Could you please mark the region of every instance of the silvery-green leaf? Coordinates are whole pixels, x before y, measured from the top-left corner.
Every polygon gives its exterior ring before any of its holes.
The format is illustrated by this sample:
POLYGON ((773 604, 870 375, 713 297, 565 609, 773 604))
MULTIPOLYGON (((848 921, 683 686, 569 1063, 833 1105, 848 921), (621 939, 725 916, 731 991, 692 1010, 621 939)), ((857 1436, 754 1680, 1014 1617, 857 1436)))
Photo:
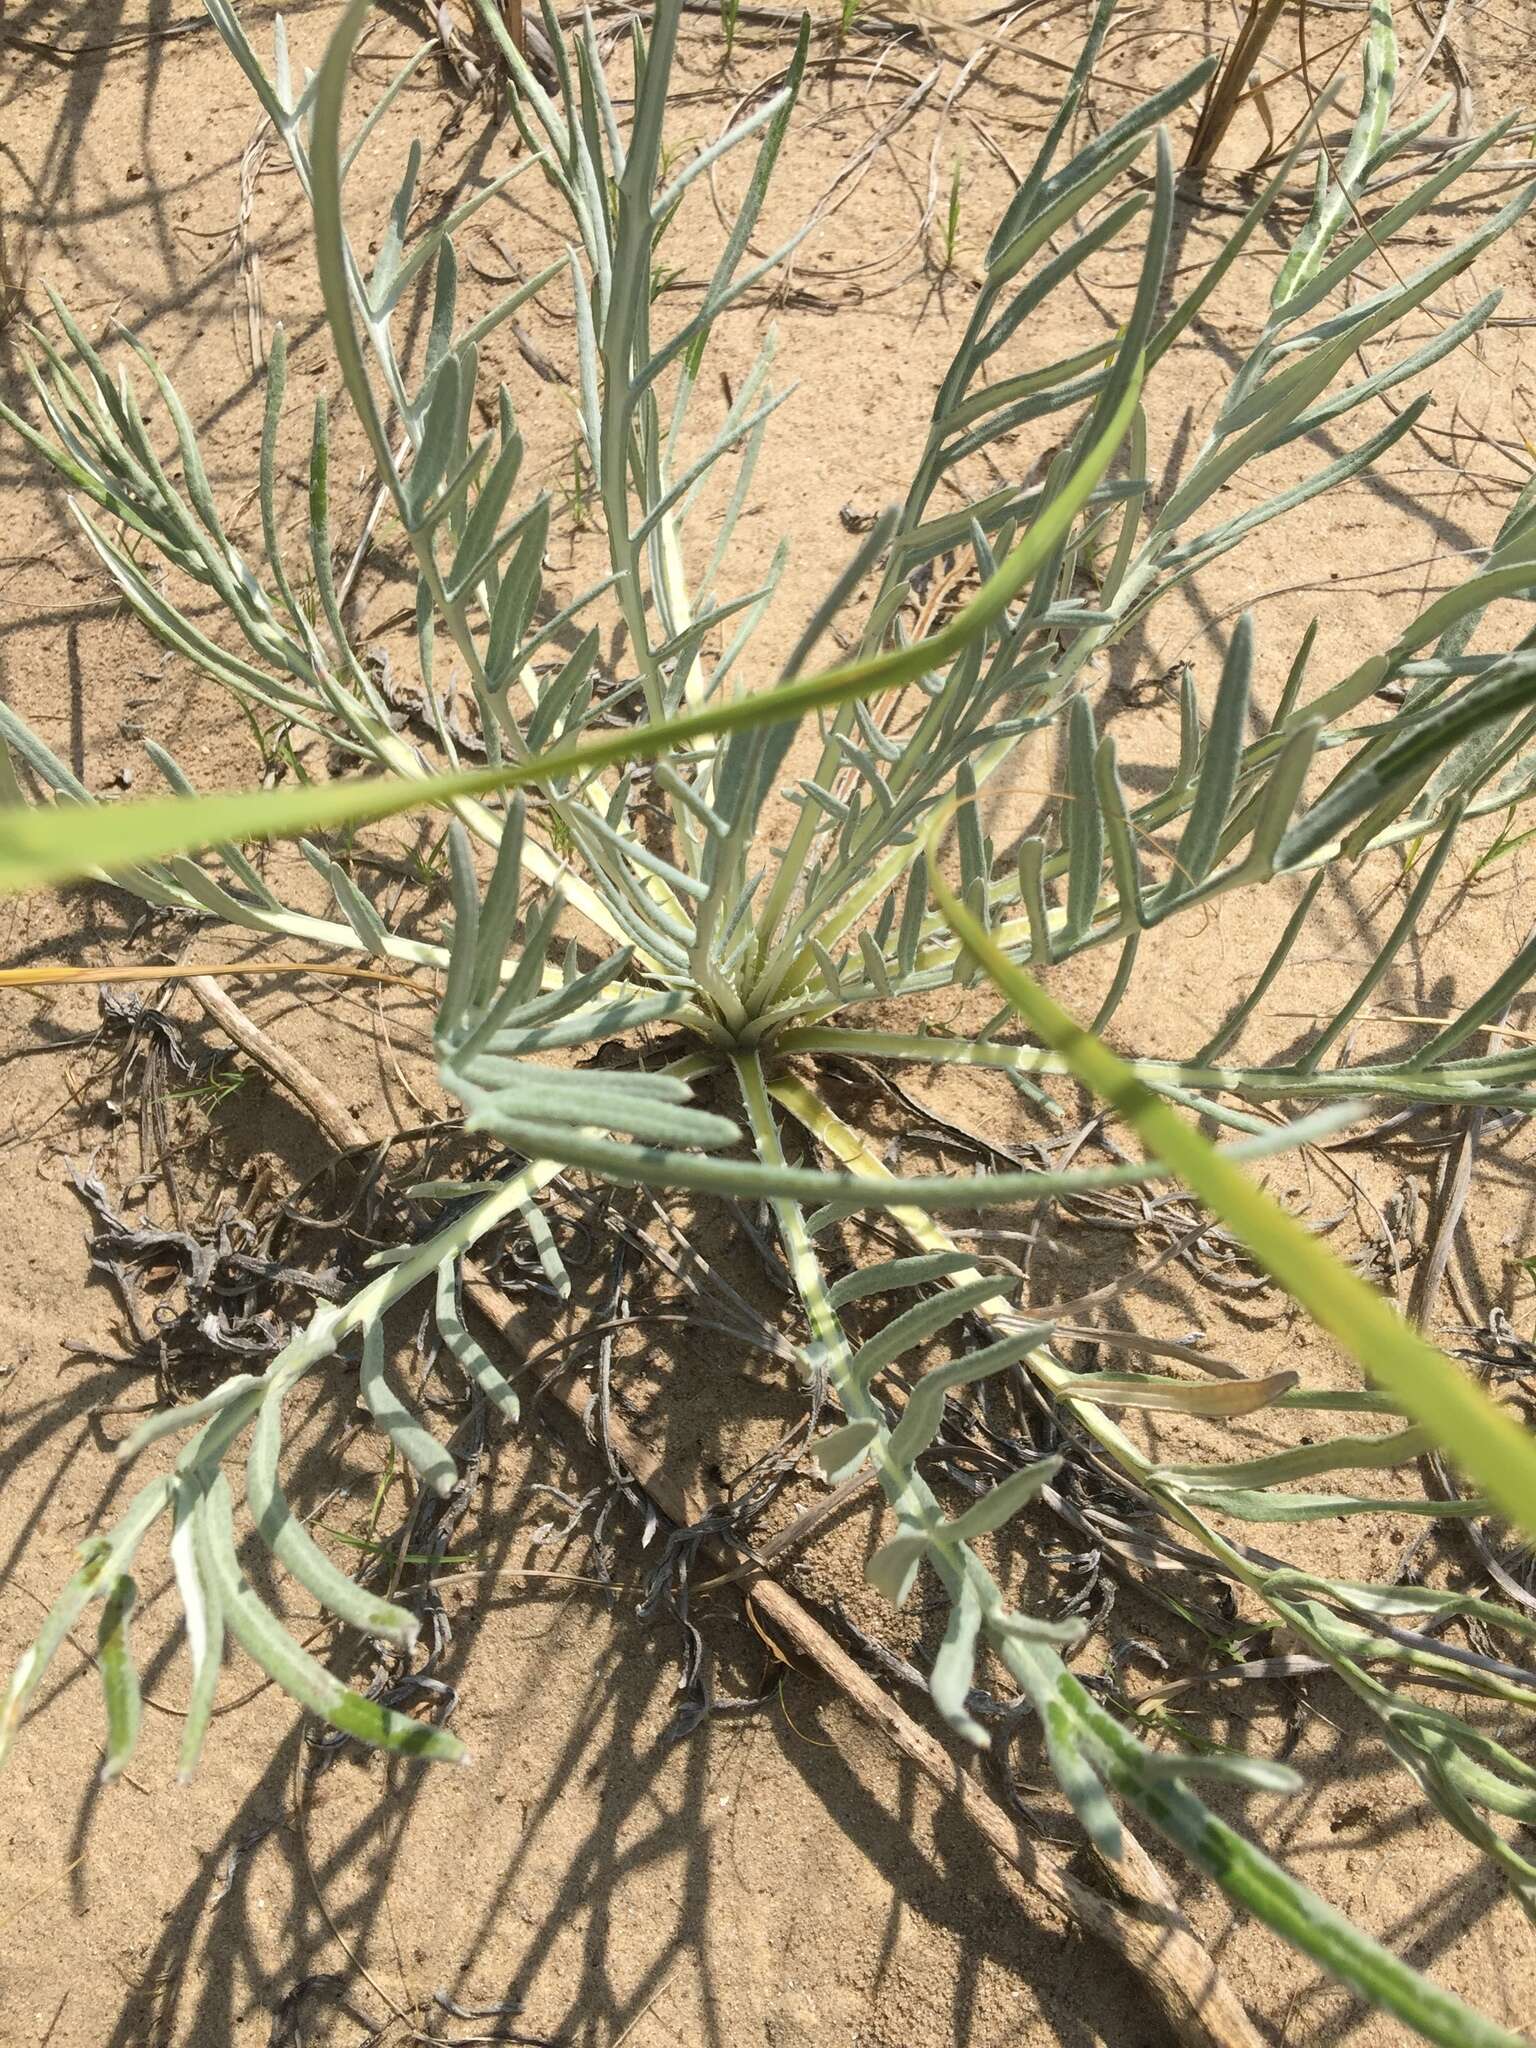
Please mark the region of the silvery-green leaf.
POLYGON ((0 1762, 4 1761, 25 1711, 52 1658, 93 1599, 125 1573, 145 1532, 166 1506, 171 1496, 171 1480, 160 1476, 136 1494, 108 1536, 91 1538, 79 1547, 83 1562, 51 1607, 38 1636, 19 1658, 0 1706, 0 1762))
POLYGON ((1226 1751, 1182 1752, 1171 1754, 1149 1753, 1142 1767, 1149 1783, 1178 1782, 1204 1777, 1224 1781, 1252 1790, 1281 1795, 1295 1794, 1305 1788, 1306 1781, 1288 1766, 1266 1759, 1226 1751))
POLYGON ((520 1401, 516 1391, 468 1330, 460 1309, 457 1265, 450 1256, 437 1269, 435 1312, 438 1328, 453 1357, 467 1375, 510 1422, 516 1422, 520 1414, 520 1401))
POLYGON ((990 1612, 986 1624, 989 1635, 1000 1642, 1015 1641, 1024 1644, 1045 1644, 1061 1649, 1070 1648, 1081 1642, 1088 1631, 1088 1623, 1077 1619, 1055 1621, 1016 1611, 990 1612))
POLYGON ((827 1298, 835 1309, 868 1296, 926 1285, 945 1278, 975 1263, 968 1255, 956 1251, 903 1257, 856 1268, 831 1285, 827 1298))
POLYGON ((256 1416, 247 1463, 247 1499, 260 1536, 278 1561, 328 1610, 350 1626, 409 1650, 415 1642, 420 1625, 417 1615, 366 1590, 325 1555, 290 1508, 277 1475, 282 1437, 283 1382, 275 1379, 256 1416))
POLYGON ((1009 1475, 970 1508, 948 1524, 945 1533, 948 1540, 958 1543, 974 1541, 979 1536, 996 1531, 1037 1497, 1044 1486, 1054 1479, 1062 1464, 1061 1456, 1050 1456, 1009 1475))
POLYGON ((460 367, 458 355, 450 355, 441 367, 433 384, 415 460, 405 480, 407 510, 413 528, 420 528, 426 523, 432 496, 453 461, 457 459, 456 432, 460 398, 460 367))
POLYGON ((1077 695, 1070 704, 1067 723, 1067 780, 1065 836, 1068 859, 1068 898, 1064 936, 1069 944, 1087 931, 1098 902, 1104 845, 1104 832, 1094 768, 1097 745, 1092 714, 1086 698, 1077 695))
POLYGON ((892 1319, 854 1354, 850 1367, 852 1377, 866 1387, 875 1375, 908 1351, 925 1342, 952 1323, 986 1303, 996 1301, 1003 1289, 997 1279, 983 1277, 942 1290, 892 1319))
POLYGON ((908 1398, 907 1405, 889 1439, 888 1449, 893 1463, 907 1471, 934 1440, 941 1425, 948 1394, 1008 1368, 1050 1340, 1051 1324, 1030 1324, 981 1349, 929 1369, 918 1378, 908 1398))
POLYGON ((450 591, 472 588, 485 561, 491 556, 506 505, 521 465, 524 451, 522 439, 515 426, 510 400, 504 386, 498 391, 500 450, 475 494, 472 508, 446 579, 450 591))
POLYGON ((1084 1754, 1074 1719, 1059 1700, 1050 1700, 1044 1707, 1042 1718, 1052 1772, 1089 1837, 1104 1854, 1117 1861, 1122 1852, 1122 1832, 1117 1815, 1096 1772, 1084 1754))
POLYGON ((370 296, 375 306, 382 306, 393 282, 403 247, 414 200, 422 153, 419 141, 413 140, 409 147, 405 168, 394 198, 369 283, 370 296))
POLYGON ((1466 1519, 1489 1513, 1489 1503, 1477 1497, 1450 1502, 1426 1499, 1281 1492, 1210 1487, 1197 1492, 1200 1513, 1223 1513, 1246 1522, 1283 1524, 1306 1522, 1371 1514, 1406 1515, 1466 1519))
POLYGON ((1216 1464, 1173 1464, 1155 1467, 1155 1475, 1186 1492, 1216 1488, 1265 1488, 1335 1470, 1389 1469, 1421 1456, 1429 1446, 1421 1428, 1413 1427, 1384 1438, 1341 1437, 1270 1454, 1256 1459, 1216 1464))
POLYGON ((982 1618, 980 1600, 972 1580, 963 1578, 957 1594, 952 1601, 942 1641, 933 1663, 930 1678, 930 1691, 940 1715, 955 1732, 984 1750, 990 1744, 986 1731, 967 1710, 967 1700, 974 1681, 976 1653, 982 1618))
POLYGON ((897 1608, 902 1607, 909 1596, 920 1568, 931 1547, 930 1539, 926 1533, 918 1531, 903 1531, 880 1548, 866 1564, 864 1577, 897 1608))
POLYGON ((1116 744, 1112 735, 1106 735, 1097 748, 1094 763, 1095 785, 1121 909, 1121 926, 1141 927, 1143 920, 1140 864, 1130 817, 1119 773, 1116 744))
POLYGON ((347 922, 364 948, 376 958, 387 957, 387 931, 376 909, 342 866, 309 840, 300 840, 301 849, 317 872, 327 881, 347 922))
POLYGON ((913 870, 905 892, 897 942, 897 957, 902 974, 910 974, 915 965, 928 898, 925 875, 920 862, 913 870))
POLYGON ((404 1716, 348 1689, 299 1645, 254 1594, 240 1570, 235 1547, 227 1482, 221 1473, 212 1478, 204 1511, 196 1521, 199 1568, 217 1592, 226 1622, 247 1653, 305 1710, 318 1715, 339 1731, 369 1745, 425 1760, 464 1761, 464 1744, 445 1730, 404 1716))
POLYGON ((545 1278, 561 1299, 568 1299, 572 1291, 572 1283, 547 1222, 536 1201, 530 1199, 519 1204, 519 1212, 545 1278))
POLYGON ((1238 781, 1253 668, 1253 625, 1250 613, 1239 618, 1227 651, 1188 819, 1173 860, 1173 871, 1159 905, 1160 910, 1177 902, 1205 880, 1213 865, 1238 781))
MULTIPOLYGON (((1285 834, 1275 858, 1280 869, 1294 867, 1344 835, 1348 829, 1397 791, 1419 786, 1437 761, 1464 738, 1496 719, 1526 708, 1536 701, 1535 672, 1477 681, 1448 703, 1440 704, 1343 770, 1285 834)), ((1435 632, 1482 598, 1468 595, 1475 584, 1486 584, 1490 578, 1478 578, 1450 596, 1467 596, 1467 603, 1443 611, 1435 632)), ((1496 573, 1520 588, 1530 575, 1528 566, 1496 573)), ((1392 665, 1387 657, 1377 657, 1382 674, 1392 665)))
POLYGON ((810 1446, 810 1454, 822 1468, 829 1480, 835 1483, 851 1475, 863 1462, 878 1432, 878 1425, 872 1421, 856 1421, 832 1430, 813 1440, 810 1446))
POLYGON ((1406 1617, 1428 1614, 1451 1616, 1465 1615, 1531 1638, 1536 1638, 1536 1616, 1498 1601, 1475 1595, 1407 1583, 1400 1585, 1372 1585, 1353 1581, 1328 1579, 1299 1570, 1284 1569, 1268 1574, 1264 1583, 1278 1592, 1316 1591, 1371 1616, 1406 1617))
POLYGON ((107 1709, 107 1750, 100 1774, 104 1784, 122 1774, 136 1745, 142 1714, 141 1691, 129 1641, 129 1624, 138 1593, 134 1580, 125 1572, 115 1579, 107 1593, 98 1629, 97 1658, 107 1709))
POLYGON ((414 1470, 424 1485, 440 1497, 446 1497, 457 1480, 457 1467, 452 1457, 412 1414, 396 1394, 386 1375, 382 1324, 375 1320, 364 1329, 359 1389, 374 1420, 414 1470))
POLYGON ((219 1597, 202 1573, 198 1560, 195 1520, 203 1510, 203 1489, 196 1476, 178 1478, 169 1551, 179 1596, 182 1602, 192 1674, 178 1766, 179 1782, 189 1782, 200 1759, 212 1713, 223 1659, 224 1627, 219 1597))
POLYGON ((255 1374, 235 1374, 223 1382, 210 1394, 195 1402, 174 1405, 151 1415, 118 1445, 117 1455, 124 1463, 132 1460, 150 1444, 166 1436, 197 1427, 262 1386, 263 1382, 255 1374))

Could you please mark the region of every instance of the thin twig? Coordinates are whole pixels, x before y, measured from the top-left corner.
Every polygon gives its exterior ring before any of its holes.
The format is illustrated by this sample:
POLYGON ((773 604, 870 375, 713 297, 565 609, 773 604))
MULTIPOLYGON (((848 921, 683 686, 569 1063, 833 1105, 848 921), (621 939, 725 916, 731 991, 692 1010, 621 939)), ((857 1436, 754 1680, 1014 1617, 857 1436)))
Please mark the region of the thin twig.
POLYGON ((122 965, 81 968, 56 965, 0 969, 0 988, 64 985, 188 981, 218 976, 241 977, 267 975, 314 974, 329 978, 364 980, 422 991, 422 985, 406 976, 376 969, 297 960, 259 960, 255 961, 122 965))
POLYGON ((636 2012, 620 2033, 614 2036, 609 2048, 618 2048, 634 2031, 671 1985, 680 1965, 676 1965, 666 1976, 636 2012))

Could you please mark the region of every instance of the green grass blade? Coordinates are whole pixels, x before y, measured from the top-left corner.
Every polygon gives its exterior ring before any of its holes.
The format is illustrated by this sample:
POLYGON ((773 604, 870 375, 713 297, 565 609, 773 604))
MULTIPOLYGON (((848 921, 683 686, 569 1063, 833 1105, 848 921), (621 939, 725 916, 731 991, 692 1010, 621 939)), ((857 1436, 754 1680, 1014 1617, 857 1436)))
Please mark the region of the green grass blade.
POLYGON ((1536 1441, 1442 1353, 1409 1327, 1390 1304, 1336 1258, 1172 1107, 1145 1086, 1126 1064, 1072 1020, 1025 972, 1008 960, 949 890, 930 851, 930 884, 949 923, 1002 994, 1051 1049, 1061 1054, 1080 1083, 1119 1112, 1142 1139, 1210 1208, 1273 1276, 1451 1456, 1516 1528, 1536 1537, 1536 1441))
POLYGON ((733 701, 561 747, 518 765, 423 778, 383 777, 192 799, 150 799, 140 803, 0 811, 0 894, 33 888, 208 848, 224 840, 240 843, 373 822, 419 807, 508 789, 583 778, 624 761, 647 759, 699 740, 771 724, 896 689, 949 662, 1000 616, 1066 534, 1101 478, 1129 426, 1141 387, 1139 374, 1132 378, 1117 413, 1065 485, 967 606, 939 631, 917 643, 733 701))
POLYGON ((1180 1786, 1147 1775, 1141 1746, 1069 1675, 1062 1680, 1070 1705, 1101 1752, 1108 1783, 1141 1810, 1200 1868, 1261 1921, 1372 2004, 1381 2006, 1438 2048, 1522 2048, 1522 2038, 1479 2015, 1423 1977, 1293 1879, 1180 1786))

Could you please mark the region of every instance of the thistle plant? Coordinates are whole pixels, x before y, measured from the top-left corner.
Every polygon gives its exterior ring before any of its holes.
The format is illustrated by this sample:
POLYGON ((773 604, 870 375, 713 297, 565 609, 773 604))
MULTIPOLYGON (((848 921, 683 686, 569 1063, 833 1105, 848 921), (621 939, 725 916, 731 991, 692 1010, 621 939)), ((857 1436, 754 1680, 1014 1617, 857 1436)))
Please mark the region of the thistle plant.
POLYGON ((371 269, 348 238, 346 180, 428 45, 344 141, 343 96, 368 0, 351 5, 318 74, 294 82, 279 21, 269 74, 228 0, 205 5, 287 151, 309 204, 334 360, 412 563, 418 677, 436 746, 404 737, 337 594, 326 403, 314 407, 303 566, 279 533, 276 452, 286 393, 283 337, 272 345, 260 466, 261 560, 232 543, 175 387, 132 335, 164 429, 55 300, 65 345, 35 334, 38 423, 0 411, 71 485, 83 537, 149 630, 260 716, 321 734, 371 776, 247 797, 198 797, 167 751, 149 747, 175 800, 103 807, 5 706, 0 877, 11 888, 89 871, 163 909, 437 971, 437 1070, 466 1122, 518 1161, 484 1181, 428 1187, 440 1226, 381 1254, 360 1292, 322 1308, 270 1366, 150 1419, 124 1453, 174 1433, 183 1448, 98 1538, 12 1680, 0 1733, 8 1743, 66 1632, 99 1600, 111 1776, 131 1754, 139 1713, 127 1637, 138 1548, 165 1521, 193 1673, 182 1766, 196 1766, 230 1635, 306 1709, 360 1740, 428 1759, 460 1756, 454 1736, 346 1688, 298 1645, 241 1572, 228 1468, 242 1446, 249 1521, 277 1563, 343 1624, 408 1654, 419 1617, 340 1570, 285 1501, 279 1474, 286 1395, 356 1347, 362 1399, 423 1488, 445 1494, 456 1465, 390 1380, 383 1320, 420 1289, 447 1351, 486 1400, 516 1424, 515 1374, 476 1340, 461 1302, 465 1258, 513 1221, 529 1230, 553 1289, 571 1288, 539 1201, 558 1175, 770 1206, 796 1302, 799 1375, 841 1414, 813 1451, 832 1480, 872 1467, 896 1523, 868 1576, 898 1606, 926 1568, 949 1603, 930 1690, 949 1726, 984 1745, 982 1660, 1013 1682, 1083 1827, 1113 1856, 1119 1801, 1149 1817, 1236 1900, 1352 1987, 1439 2043, 1508 2042, 1295 1883, 1197 1799, 1202 1774, 1278 1791, 1298 1780, 1264 1759, 1150 1750, 1070 1664, 1082 1624, 1019 1610, 977 1546, 1031 1503, 1108 1531, 1109 1510, 1068 1494, 1064 1459, 1082 1458, 1149 1514, 1141 1546, 1204 1559, 1346 1684, 1425 1797, 1536 1907, 1536 1867, 1504 1822, 1536 1818, 1536 1770, 1479 1726, 1421 1700, 1426 1685, 1530 1708, 1529 1672, 1429 1632, 1460 1616, 1528 1637, 1525 1614, 1482 1596, 1308 1575, 1226 1531, 1375 1509, 1530 1520, 1531 1446, 1517 1427, 1245 1179, 1238 1161, 1298 1146, 1368 1104, 1536 1107, 1536 1050, 1466 1051, 1531 975, 1536 940, 1406 1058, 1325 1063, 1418 927, 1457 839, 1479 815, 1516 816, 1536 785, 1536 635, 1480 652, 1491 606, 1536 595, 1536 497, 1522 496, 1476 571, 1345 676, 1316 678, 1308 633, 1261 716, 1252 620, 1231 632, 1209 705, 1185 672, 1178 760, 1155 795, 1134 802, 1093 709, 1103 659, 1171 592, 1271 520, 1364 472, 1421 419, 1425 394, 1284 491, 1222 503, 1232 479, 1434 367, 1489 319, 1496 293, 1412 347, 1392 338, 1526 211, 1530 188, 1418 271, 1339 294, 1500 139, 1503 123, 1376 201, 1376 183, 1439 112, 1394 125, 1396 49, 1388 0, 1372 0, 1359 111, 1344 151, 1318 146, 1323 101, 1199 283, 1170 309, 1164 297, 1176 191, 1167 125, 1208 81, 1201 65, 1068 154, 1076 109, 1114 8, 1102 0, 1050 130, 1005 212, 903 502, 876 522, 774 676, 753 665, 785 553, 745 591, 729 584, 732 536, 776 407, 771 334, 713 430, 692 427, 716 322, 796 246, 758 257, 751 246, 806 63, 806 27, 782 89, 681 169, 664 164, 677 0, 632 32, 633 119, 620 123, 590 20, 570 44, 546 7, 559 90, 547 95, 488 4, 525 150, 511 171, 414 236, 415 145, 371 269), (1367 1370, 1361 1390, 1067 1369, 1051 1310, 959 1246, 946 1218, 1162 1178, 1178 1173, 1367 1370), (1074 1169, 894 1176, 827 1096, 825 1062, 989 1069, 1048 1119, 1047 1078, 1072 1074, 1145 1137, 1144 1161, 1074 1169), (599 583, 560 604, 543 590, 550 502, 517 495, 524 450, 509 390, 482 391, 481 344, 533 294, 560 289, 574 306, 581 455, 609 562, 599 583), (1149 937, 1226 892, 1290 884, 1294 913, 1246 1001, 1187 1060, 1118 1059, 1102 1045, 1149 937), (1169 491, 1150 499, 1142 395, 1306 161, 1315 197, 1203 443, 1169 491), (1351 996, 1293 1060, 1244 1065, 1235 1048, 1337 871, 1401 846, 1421 847, 1395 926, 1351 996), (318 839, 303 847, 335 898, 329 918, 287 906, 243 846, 431 803, 447 813, 450 917, 438 943, 396 931, 318 839), (542 178, 569 218, 570 250, 488 313, 460 320, 454 235, 514 178, 542 178), (1131 1409, 1229 1417, 1274 1408, 1388 1419, 1256 1460, 1156 1466, 1117 1416, 1131 1409), (651 288, 659 240, 712 164, 751 151, 745 196, 700 303, 663 335, 651 288), (1031 321, 1097 252, 1134 234, 1143 258, 1125 323, 1061 361, 1038 362, 1031 321), (1407 1464, 1440 1444, 1478 1490, 1452 1503, 1292 1490, 1292 1481, 1407 1464), (1067 778, 1042 827, 1003 851, 988 832, 988 786, 1063 739, 1067 778), (1008 1388, 1021 1421, 957 1513, 933 1483, 985 1387, 1008 1388), (881 1007, 991 982, 1003 1007, 972 1037, 880 1026, 881 1007), (1062 448, 1039 481, 938 500, 1020 429, 1052 419, 1062 448), (1034 979, 1053 964, 1108 945, 1119 959, 1092 1034, 1071 1026, 1034 979), (914 582, 956 558, 973 562, 978 593, 946 626, 912 637, 914 582), (467 769, 439 680, 452 664, 469 679, 487 766, 467 769), (880 1211, 907 1249, 839 1275, 851 1217, 880 1211), (573 1067, 572 1054, 665 1024, 662 1063, 573 1067), (815 673, 817 647, 873 580, 852 660, 815 673), (430 294, 421 361, 397 352, 396 316, 430 294), (623 673, 599 675, 603 608, 623 621, 623 673), (797 719, 819 720, 806 774, 788 765, 797 719), (193 624, 190 591, 218 601, 226 633, 193 624), (922 1371, 913 1355, 940 1338, 952 1355, 922 1371))

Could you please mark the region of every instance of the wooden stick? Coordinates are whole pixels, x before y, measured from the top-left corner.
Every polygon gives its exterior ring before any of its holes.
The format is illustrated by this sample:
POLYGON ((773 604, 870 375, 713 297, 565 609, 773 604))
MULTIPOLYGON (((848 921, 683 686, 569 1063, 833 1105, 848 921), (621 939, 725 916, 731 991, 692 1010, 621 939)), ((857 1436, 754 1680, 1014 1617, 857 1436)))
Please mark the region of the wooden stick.
MULTIPOLYGON (((760 1578, 744 1594, 777 1637, 812 1665, 959 1809, 1028 1889, 1066 1921, 1101 1940, 1141 1978, 1183 2048, 1264 2048, 1240 2001, 1178 1907, 1158 1866, 1126 1828, 1120 1860, 1099 1859, 1123 1897, 1111 1900, 1074 1877, 1067 1853, 1031 1839, 1012 1816, 862 1668, 786 1587, 771 1578, 760 1578)), ((233 1041, 295 1097, 340 1148, 353 1151, 374 1142, 366 1128, 310 1070, 251 1020, 213 980, 198 976, 187 983, 194 996, 233 1041)), ((709 1507, 682 1489, 662 1460, 615 1415, 609 1417, 608 1437, 626 1468, 664 1515, 680 1529, 700 1522, 709 1507)), ((468 1258, 463 1263, 465 1294, 498 1335, 511 1340, 519 1311, 468 1258)), ((578 1448, 591 1448, 586 1432, 587 1390, 584 1383, 566 1380, 550 1387, 547 1398, 564 1414, 578 1448)), ((721 1565, 732 1568, 740 1561, 722 1542, 705 1546, 721 1565)))
POLYGON ((304 1063, 288 1051, 250 1019, 217 982, 204 973, 190 977, 186 985, 205 1011, 223 1029, 227 1036, 294 1096, 341 1150, 356 1150, 373 1144, 372 1135, 304 1063))

